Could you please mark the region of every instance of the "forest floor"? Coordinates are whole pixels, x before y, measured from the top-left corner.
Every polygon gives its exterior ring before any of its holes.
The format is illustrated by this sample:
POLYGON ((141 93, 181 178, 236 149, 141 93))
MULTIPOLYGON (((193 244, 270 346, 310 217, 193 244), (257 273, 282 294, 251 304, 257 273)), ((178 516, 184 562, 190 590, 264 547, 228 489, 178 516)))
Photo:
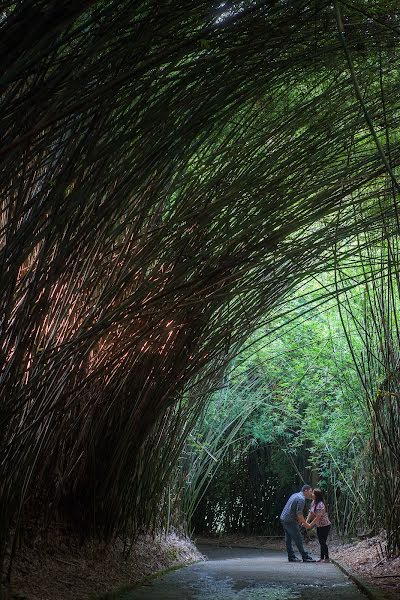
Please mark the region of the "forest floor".
POLYGON ((94 543, 84 546, 77 544, 66 544, 60 539, 41 548, 27 549, 17 555, 12 580, 12 590, 0 596, 12 600, 85 600, 97 598, 111 599, 113 595, 107 593, 125 587, 133 587, 155 574, 182 564, 189 564, 203 558, 190 540, 173 535, 154 538, 147 536, 140 537, 133 545, 128 558, 123 557, 123 543, 105 547, 94 543))
MULTIPOLYGON (((336 559, 372 586, 382 591, 388 600, 400 600, 400 557, 392 559, 383 558, 385 543, 383 536, 378 536, 347 544, 343 544, 337 537, 333 536, 328 542, 331 558, 336 559)), ((254 547, 264 549, 278 549, 285 550, 284 537, 254 536, 231 536, 218 538, 199 537, 195 539, 196 543, 214 544, 218 546, 239 547, 254 547)), ((306 545, 307 550, 315 557, 319 557, 319 545, 317 540, 312 534, 307 536, 306 545)))

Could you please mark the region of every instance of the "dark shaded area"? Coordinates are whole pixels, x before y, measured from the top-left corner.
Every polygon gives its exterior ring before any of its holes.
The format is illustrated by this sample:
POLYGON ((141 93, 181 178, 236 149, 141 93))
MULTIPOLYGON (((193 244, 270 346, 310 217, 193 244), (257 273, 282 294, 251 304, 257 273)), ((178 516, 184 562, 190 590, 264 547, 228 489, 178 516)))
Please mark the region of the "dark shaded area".
MULTIPOLYGON (((288 496, 302 485, 289 460, 282 450, 268 444, 258 445, 247 450, 244 442, 242 448, 236 446, 228 451, 211 482, 207 488, 193 516, 192 525, 195 532, 201 534, 228 534, 235 533, 249 535, 255 534, 264 535, 283 535, 279 517, 288 496)), ((304 458, 300 456, 297 461, 301 463, 304 458)), ((303 463, 302 471, 307 471, 303 463)))

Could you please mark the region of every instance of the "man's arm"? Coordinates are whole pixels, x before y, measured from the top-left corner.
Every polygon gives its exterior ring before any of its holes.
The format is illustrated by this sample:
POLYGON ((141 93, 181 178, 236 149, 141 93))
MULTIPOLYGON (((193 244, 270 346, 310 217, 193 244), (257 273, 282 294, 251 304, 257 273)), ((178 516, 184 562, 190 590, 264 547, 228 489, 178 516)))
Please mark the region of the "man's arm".
POLYGON ((312 527, 305 519, 303 515, 303 513, 297 513, 297 519, 300 525, 305 528, 307 529, 311 529, 312 527))
POLYGON ((309 525, 306 521, 304 517, 303 513, 305 502, 305 500, 301 500, 297 502, 296 511, 296 515, 298 523, 303 527, 307 528, 305 529, 310 529, 309 525))

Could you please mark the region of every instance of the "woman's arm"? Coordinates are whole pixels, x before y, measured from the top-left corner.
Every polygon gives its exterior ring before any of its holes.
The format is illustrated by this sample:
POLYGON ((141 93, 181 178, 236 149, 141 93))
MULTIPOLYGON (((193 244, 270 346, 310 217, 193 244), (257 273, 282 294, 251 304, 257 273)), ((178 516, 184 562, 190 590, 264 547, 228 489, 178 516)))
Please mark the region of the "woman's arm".
POLYGON ((311 519, 315 519, 315 515, 316 516, 314 512, 310 511, 309 512, 309 513, 307 517, 306 522, 309 523, 313 520, 311 519))
POLYGON ((310 524, 311 526, 312 527, 318 524, 321 519, 326 512, 325 506, 321 503, 322 504, 318 504, 319 508, 315 507, 315 513, 313 513, 314 517, 310 524))
POLYGON ((304 518, 303 514, 302 513, 298 513, 297 516, 297 520, 300 526, 301 526, 307 529, 311 529, 311 527, 304 518))
POLYGON ((316 514, 314 519, 310 522, 310 528, 311 528, 318 524, 318 523, 320 519, 320 515, 316 514))

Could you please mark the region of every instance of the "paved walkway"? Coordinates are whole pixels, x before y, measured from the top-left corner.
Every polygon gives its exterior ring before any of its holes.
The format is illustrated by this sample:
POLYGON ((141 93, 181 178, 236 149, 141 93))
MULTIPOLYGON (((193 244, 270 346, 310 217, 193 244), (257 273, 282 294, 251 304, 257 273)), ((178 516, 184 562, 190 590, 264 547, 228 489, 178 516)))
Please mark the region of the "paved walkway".
POLYGON ((332 564, 300 563, 288 563, 285 553, 275 551, 232 548, 233 549, 199 546, 200 550, 209 560, 170 573, 136 590, 122 594, 117 600, 340 600, 365 600, 365 596, 332 564))

